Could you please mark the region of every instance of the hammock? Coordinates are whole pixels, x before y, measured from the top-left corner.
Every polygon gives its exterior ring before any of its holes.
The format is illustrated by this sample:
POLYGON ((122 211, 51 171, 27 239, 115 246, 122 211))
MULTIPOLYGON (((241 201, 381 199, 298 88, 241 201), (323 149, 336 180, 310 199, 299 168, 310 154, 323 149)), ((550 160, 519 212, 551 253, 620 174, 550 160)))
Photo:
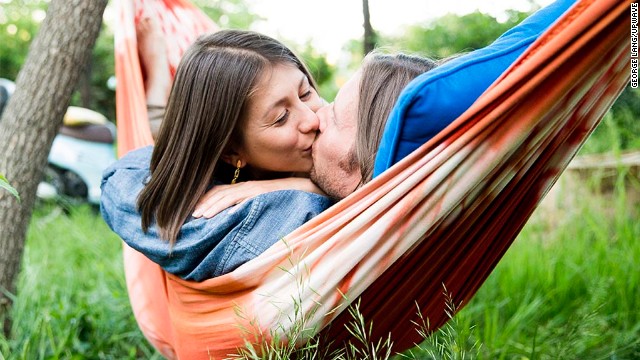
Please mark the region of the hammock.
MULTIPOLYGON (((446 286, 454 304, 466 304, 492 271, 535 208, 629 81, 628 2, 613 0, 583 0, 578 2, 520 57, 476 102, 450 126, 359 190, 287 236, 262 255, 226 275, 199 283, 186 281, 162 271, 159 266, 125 245, 124 258, 126 278, 133 311, 144 336, 167 358, 194 359, 224 358, 249 342, 268 340, 299 321, 332 339, 336 346, 352 337, 344 325, 352 319, 345 309, 359 297, 362 316, 373 323, 373 339, 391 334, 394 351, 405 350, 421 340, 411 321, 420 322, 417 306, 435 330, 448 320, 442 285, 446 286)), ((117 113, 119 154, 152 143, 146 116, 142 76, 136 50, 135 23, 144 12, 156 12, 169 39, 178 38, 186 45, 200 33, 216 27, 193 6, 181 0, 148 1, 117 1, 118 23, 116 37, 117 113)), ((399 102, 392 117, 411 113, 412 101, 399 102)), ((184 47, 172 46, 168 55, 174 67, 184 47)))

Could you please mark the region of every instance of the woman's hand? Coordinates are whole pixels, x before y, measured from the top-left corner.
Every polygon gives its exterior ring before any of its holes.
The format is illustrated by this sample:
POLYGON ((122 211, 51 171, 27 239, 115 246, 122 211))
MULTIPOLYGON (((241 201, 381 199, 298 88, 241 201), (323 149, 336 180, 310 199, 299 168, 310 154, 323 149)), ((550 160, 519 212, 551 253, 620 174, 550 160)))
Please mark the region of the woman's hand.
POLYGON ((239 204, 248 199, 264 193, 280 190, 300 190, 324 195, 326 194, 307 178, 300 178, 293 177, 273 180, 248 181, 230 185, 217 185, 206 193, 197 204, 192 216, 198 218, 202 217, 209 218, 214 216, 229 207, 239 204))

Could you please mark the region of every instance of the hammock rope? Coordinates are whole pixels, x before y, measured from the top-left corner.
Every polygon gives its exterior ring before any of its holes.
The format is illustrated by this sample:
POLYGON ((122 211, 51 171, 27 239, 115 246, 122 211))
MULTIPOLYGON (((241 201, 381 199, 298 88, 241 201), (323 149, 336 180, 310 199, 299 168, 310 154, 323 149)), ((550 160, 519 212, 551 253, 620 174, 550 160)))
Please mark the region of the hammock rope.
MULTIPOLYGON (((373 338, 386 337, 390 331, 395 351, 405 350, 421 340, 412 322, 420 323, 420 316, 428 319, 434 330, 448 321, 443 283, 456 304, 466 305, 502 257, 536 207, 629 81, 628 30, 629 16, 628 3, 614 0, 581 0, 556 22, 478 101, 444 131, 347 198, 308 222, 257 258, 226 275, 198 283, 186 281, 162 271, 159 266, 125 245, 124 250, 125 273, 133 311, 144 335, 168 359, 224 358, 249 341, 269 340, 274 332, 283 332, 300 317, 338 345, 352 337, 344 325, 352 319, 345 308, 358 297, 363 318, 373 322, 373 338)), ((151 143, 145 108, 143 83, 135 39, 135 24, 141 14, 156 11, 170 40, 180 36, 185 44, 201 33, 217 28, 194 7, 184 1, 121 0, 116 3, 120 22, 116 34, 117 113, 119 154, 151 143), (186 20, 196 25, 181 29, 186 20)), ((173 66, 185 48, 170 48, 173 66)))

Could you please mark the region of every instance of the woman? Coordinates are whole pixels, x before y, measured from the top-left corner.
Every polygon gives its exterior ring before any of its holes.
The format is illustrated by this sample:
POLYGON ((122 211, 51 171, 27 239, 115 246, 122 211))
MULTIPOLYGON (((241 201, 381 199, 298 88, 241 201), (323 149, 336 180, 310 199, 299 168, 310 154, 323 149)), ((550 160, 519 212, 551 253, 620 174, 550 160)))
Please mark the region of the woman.
POLYGON ((261 182, 261 191, 286 188, 320 192, 307 178, 294 176, 308 173, 312 165, 311 149, 318 127, 318 119, 315 113, 323 103, 316 91, 313 79, 301 61, 285 46, 272 38, 253 32, 229 30, 202 36, 186 51, 178 67, 166 108, 166 112, 153 149, 145 148, 130 153, 105 172, 103 183, 102 210, 105 220, 128 244, 163 266, 166 270, 188 279, 200 280, 224 274, 259 254, 283 236, 330 205, 330 200, 317 194, 290 191, 265 195, 241 208, 206 225, 190 216, 202 195, 215 184, 227 184, 241 181, 282 179, 278 181, 261 182), (303 201, 306 207, 297 211, 305 214, 302 219, 288 222, 281 230, 262 226, 277 223, 268 219, 252 221, 268 204, 287 203, 291 206, 303 201), (196 230, 208 232, 206 244, 199 243, 195 251, 187 234, 196 230), (266 235, 255 241, 245 239, 255 232, 266 235), (141 228, 150 241, 140 241, 136 235, 141 228), (137 219, 129 219, 118 212, 123 210, 137 219), (179 232, 183 239, 176 243, 179 232))
POLYGON ((319 123, 315 112, 322 104, 309 73, 299 59, 285 47, 273 39, 255 33, 236 31, 222 31, 201 38, 186 52, 178 68, 166 110, 165 120, 160 130, 151 161, 151 178, 140 195, 138 203, 142 217, 142 226, 146 231, 153 218, 161 230, 162 237, 174 243, 181 226, 197 202, 214 180, 224 183, 234 183, 239 180, 260 180, 288 177, 295 173, 308 173, 312 165, 311 149, 319 123))

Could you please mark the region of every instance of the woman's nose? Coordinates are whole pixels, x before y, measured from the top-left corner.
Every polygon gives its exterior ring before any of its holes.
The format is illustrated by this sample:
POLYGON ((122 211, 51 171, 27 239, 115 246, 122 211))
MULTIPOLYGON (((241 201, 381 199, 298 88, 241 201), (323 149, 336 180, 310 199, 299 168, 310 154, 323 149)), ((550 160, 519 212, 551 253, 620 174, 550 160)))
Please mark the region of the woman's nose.
POLYGON ((304 111, 303 117, 300 123, 300 131, 303 133, 316 132, 319 128, 319 120, 318 115, 314 111, 307 107, 304 111))

